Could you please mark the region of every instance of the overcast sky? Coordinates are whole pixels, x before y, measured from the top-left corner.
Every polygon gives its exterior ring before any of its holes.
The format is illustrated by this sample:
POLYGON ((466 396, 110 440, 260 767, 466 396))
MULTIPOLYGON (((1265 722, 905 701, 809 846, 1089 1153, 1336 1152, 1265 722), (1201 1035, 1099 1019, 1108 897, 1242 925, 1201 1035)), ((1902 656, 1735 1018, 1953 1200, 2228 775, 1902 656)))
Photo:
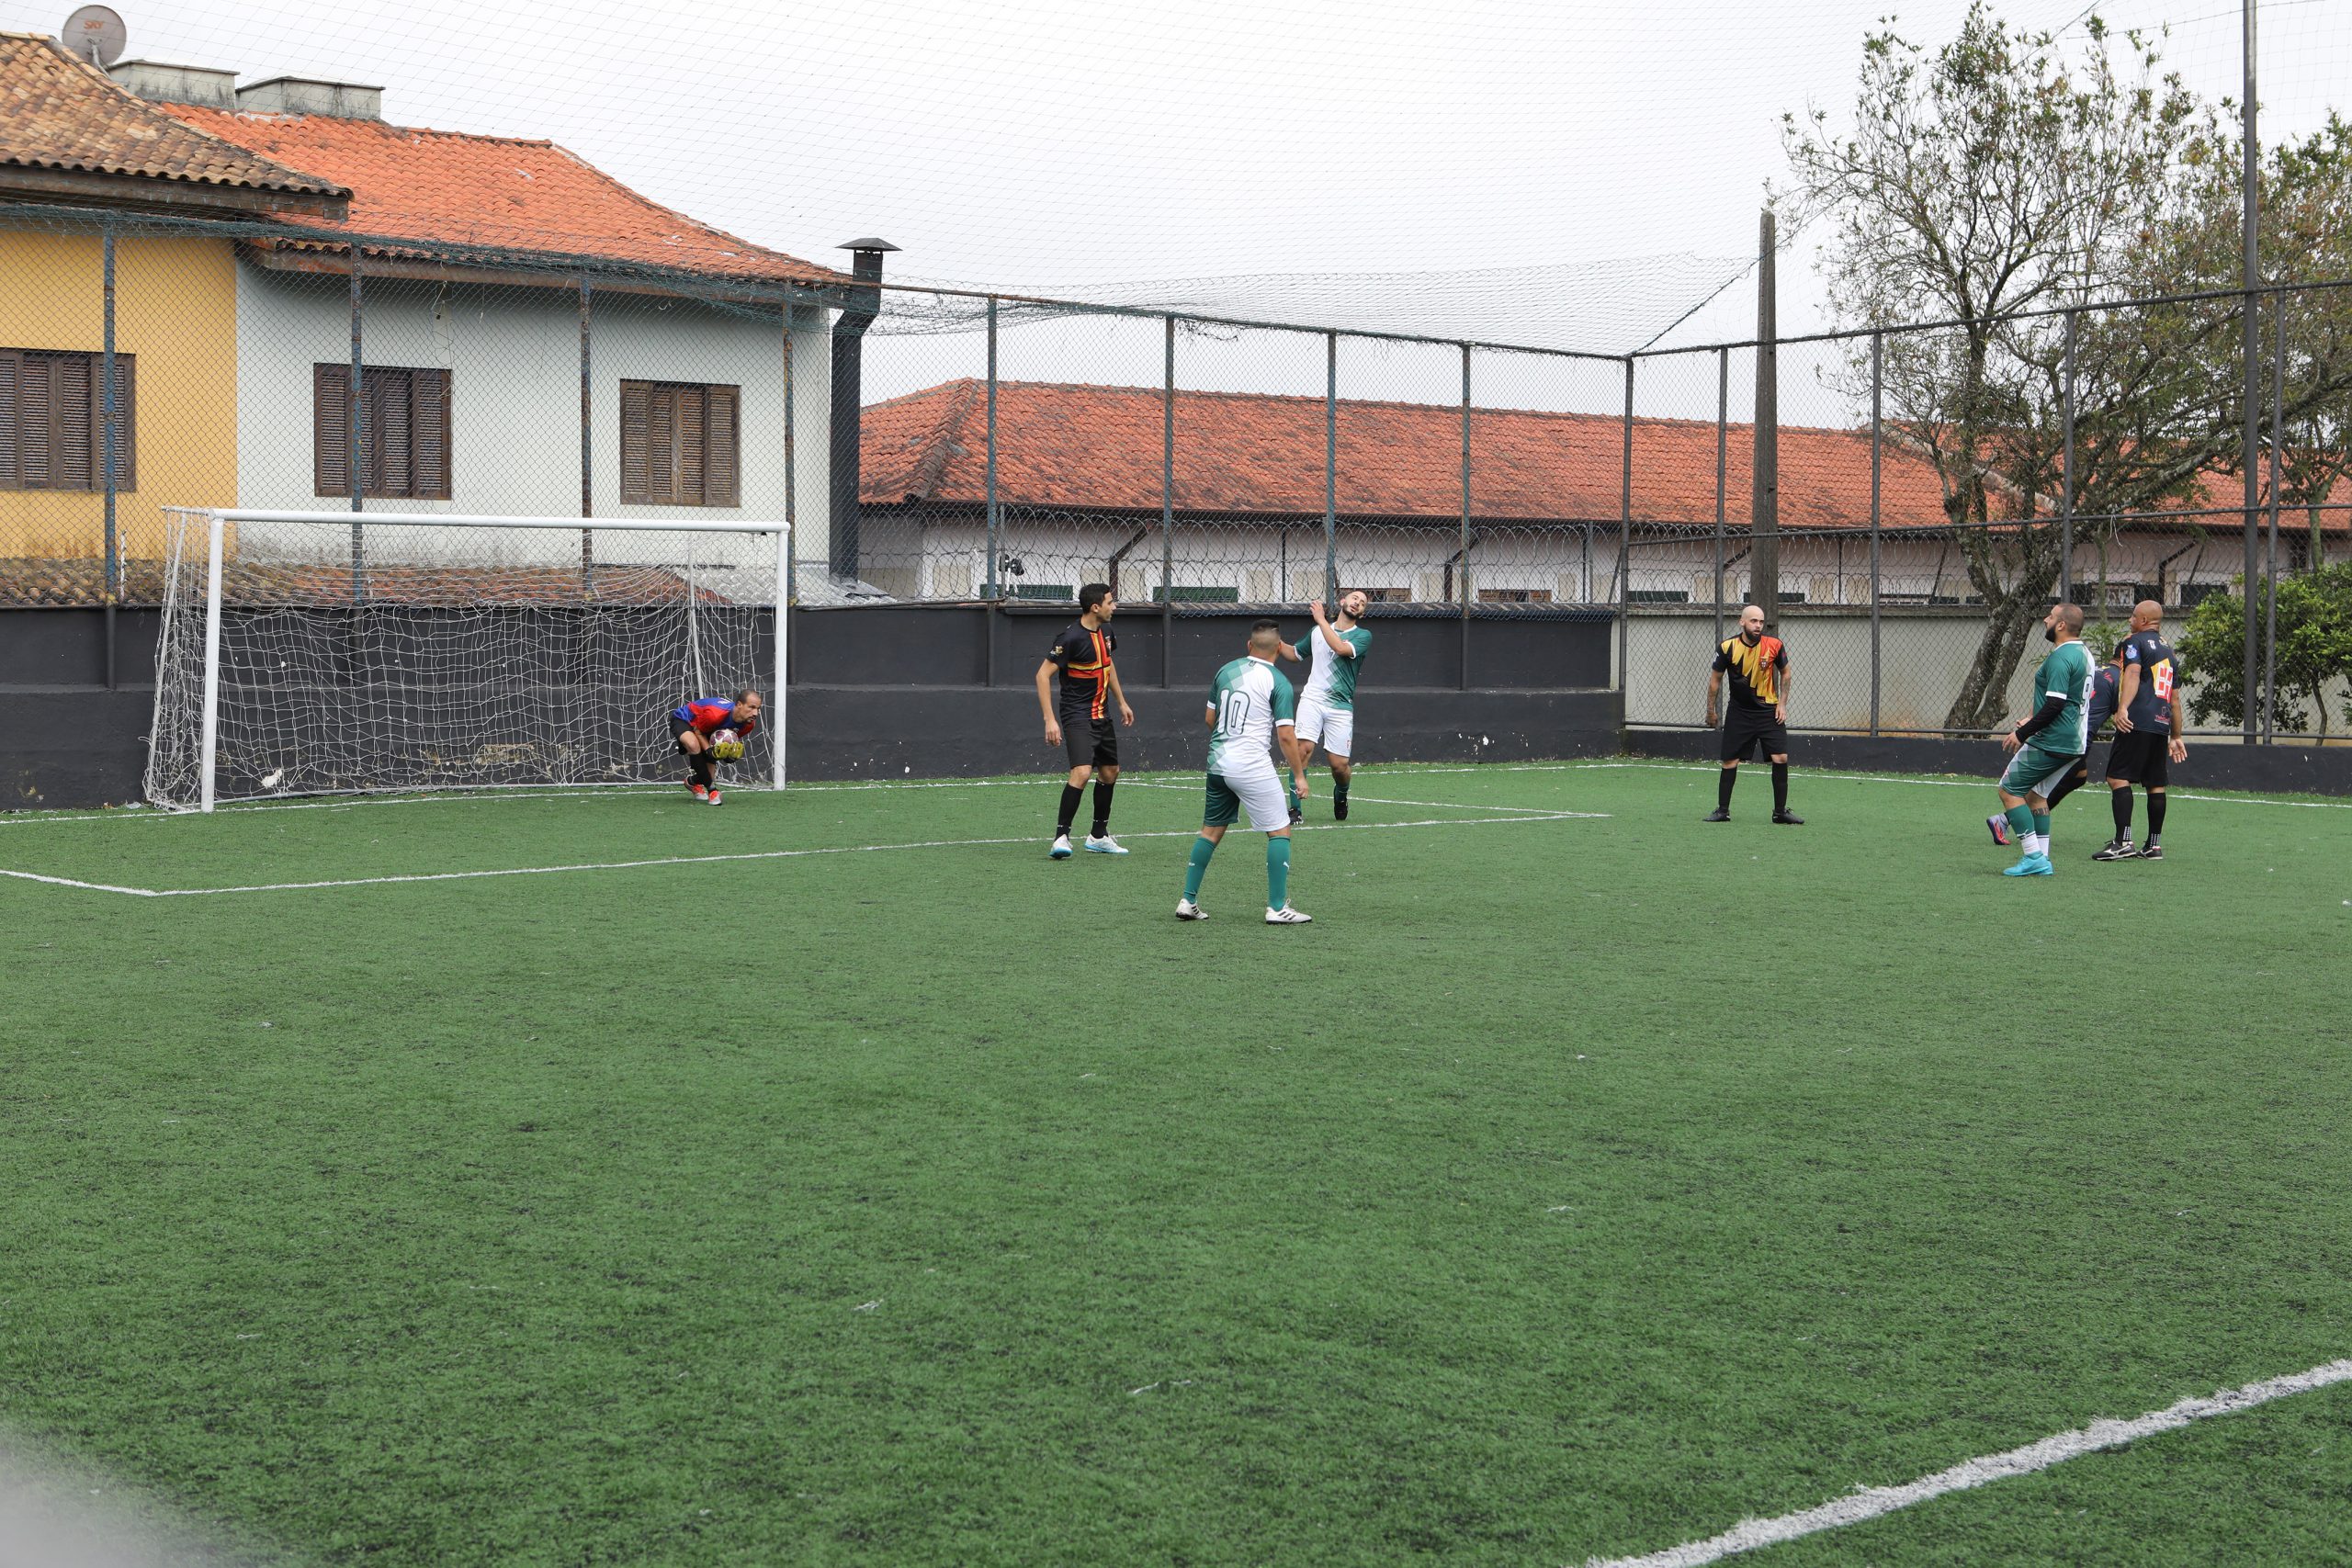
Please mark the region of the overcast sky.
MULTIPOLYGON (((894 272, 1014 288, 1247 274, 1385 274, 1750 254, 1765 183, 1781 174, 1778 118, 1816 101, 1835 111, 1850 103, 1861 40, 1886 0, 119 0, 135 57, 232 68, 247 82, 289 73, 382 85, 387 117, 400 123, 554 139, 660 201, 763 243, 823 261, 847 238, 877 233, 902 246, 894 272)), ((2352 0, 2268 0, 2262 53, 2268 126, 2307 130, 2352 65, 2352 0)), ((2121 26, 2172 26, 2169 58, 2210 96, 2235 90, 2238 12, 2229 0, 2118 0, 2102 13, 2121 26)), ((1718 265, 1608 269, 1535 309, 1652 320, 1665 293, 1701 293, 1718 265)), ((1741 282, 1678 337, 1745 335, 1752 321, 1753 284, 1741 282)), ((1813 325, 1818 293, 1804 252, 1784 260, 1784 329, 1813 325)), ((1919 0, 1898 10, 1905 32, 1936 42, 1955 31, 1966 0, 1919 0)), ((2012 20, 2079 32, 2085 0, 2009 0, 2012 20)), ((73 0, 0 0, 6 27, 54 32, 73 0)), ((1364 308, 1393 322, 1420 286, 1385 284, 1364 308)))

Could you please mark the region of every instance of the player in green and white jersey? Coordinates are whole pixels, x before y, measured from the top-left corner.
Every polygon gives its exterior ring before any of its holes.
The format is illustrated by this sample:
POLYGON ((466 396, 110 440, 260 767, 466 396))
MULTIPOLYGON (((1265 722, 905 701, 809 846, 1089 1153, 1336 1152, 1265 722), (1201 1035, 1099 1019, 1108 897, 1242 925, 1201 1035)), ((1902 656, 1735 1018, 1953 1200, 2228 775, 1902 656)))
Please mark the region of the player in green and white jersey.
MULTIPOLYGON (((1362 661, 1371 644, 1372 634, 1358 624, 1369 597, 1359 589, 1341 595, 1337 624, 1329 620, 1320 601, 1309 605, 1317 626, 1315 637, 1280 648, 1280 655, 1294 660, 1311 660, 1310 673, 1298 705, 1296 730, 1304 761, 1310 762, 1317 743, 1325 746, 1333 779, 1333 814, 1336 820, 1346 820, 1351 769, 1354 694, 1362 661)), ((1294 823, 1303 816, 1299 795, 1294 792, 1289 800, 1289 815, 1294 823)))
POLYGON ((1191 850, 1183 896, 1175 911, 1181 920, 1206 919, 1196 900, 1212 856, 1225 833, 1247 806, 1251 828, 1267 833, 1268 898, 1264 920, 1271 924, 1308 923, 1310 917, 1290 907, 1287 900, 1291 827, 1283 793, 1271 753, 1278 741, 1300 796, 1307 793, 1304 754, 1296 737, 1294 690, 1272 664, 1282 645, 1277 622, 1262 619, 1252 626, 1247 655, 1220 668, 1208 694, 1204 717, 1212 731, 1206 766, 1204 822, 1191 850))
POLYGON ((2010 876, 2053 875, 2050 856, 2050 799, 2087 750, 2089 706, 2097 666, 2079 638, 2086 615, 2078 605, 2059 603, 2044 616, 2045 637, 2058 646, 2043 660, 2034 679, 2036 709, 2001 738, 2005 751, 2014 753, 1999 782, 1999 795, 2007 818, 2023 851, 2020 860, 2003 873, 2010 876))

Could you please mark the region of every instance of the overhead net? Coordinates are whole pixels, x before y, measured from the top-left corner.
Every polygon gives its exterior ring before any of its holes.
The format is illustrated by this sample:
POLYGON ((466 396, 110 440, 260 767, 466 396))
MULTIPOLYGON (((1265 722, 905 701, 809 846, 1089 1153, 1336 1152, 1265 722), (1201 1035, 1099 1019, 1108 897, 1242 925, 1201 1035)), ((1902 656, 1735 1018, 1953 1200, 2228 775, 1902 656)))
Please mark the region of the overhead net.
MULTIPOLYGON (((689 697, 772 687, 779 584, 776 536, 683 525, 641 531, 523 527, 493 518, 450 516, 423 526, 372 524, 356 514, 304 520, 226 522, 218 601, 209 594, 208 514, 175 511, 169 531, 147 798, 164 808, 196 808, 205 800, 204 716, 209 688, 218 706, 211 773, 216 799, 540 785, 616 785, 681 777, 667 715, 689 697), (208 663, 208 622, 219 619, 217 669, 208 663)), ((775 725, 749 736, 742 777, 771 777, 775 725)))

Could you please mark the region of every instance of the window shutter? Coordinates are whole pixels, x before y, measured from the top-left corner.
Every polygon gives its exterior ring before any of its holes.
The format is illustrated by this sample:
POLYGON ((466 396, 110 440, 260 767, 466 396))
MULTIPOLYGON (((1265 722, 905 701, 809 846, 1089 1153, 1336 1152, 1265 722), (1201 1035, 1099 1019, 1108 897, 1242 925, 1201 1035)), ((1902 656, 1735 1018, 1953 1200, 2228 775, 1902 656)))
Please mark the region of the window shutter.
MULTIPOLYGON (((136 491, 135 355, 118 353, 116 358, 115 479, 119 493, 136 491)), ((95 362, 94 375, 93 429, 97 432, 96 485, 102 490, 105 480, 103 436, 103 359, 95 362)))
POLYGON ((413 495, 413 383, 410 372, 401 369, 366 369, 363 379, 368 397, 367 418, 368 448, 371 461, 367 465, 368 494, 403 499, 413 495))
POLYGON ((673 389, 676 412, 678 466, 673 498, 678 504, 705 505, 706 446, 706 388, 682 387, 673 389))
POLYGON ((22 488, 19 462, 20 389, 23 377, 23 354, 15 350, 0 350, 0 491, 22 488))
POLYGON ((653 387, 649 389, 650 420, 646 497, 650 503, 671 503, 676 500, 676 422, 677 398, 675 387, 653 387))
POLYGON ((644 504, 650 500, 650 389, 642 383, 624 382, 621 390, 621 502, 626 504, 644 504))
POLYGON ((347 389, 348 367, 335 363, 314 365, 314 491, 317 495, 348 497, 351 486, 348 461, 347 389))
POLYGON ((413 372, 413 493, 419 498, 443 500, 451 498, 451 376, 447 369, 419 369, 413 372))
POLYGON ((93 402, 92 383, 96 380, 92 356, 82 355, 57 355, 48 356, 51 367, 51 424, 54 444, 51 468, 50 488, 63 490, 85 490, 92 487, 96 453, 90 412, 93 402))
POLYGON ((704 503, 714 506, 736 506, 740 504, 740 389, 733 386, 715 386, 708 389, 704 479, 704 503))
POLYGON ((27 489, 47 489, 52 486, 52 403, 51 393, 53 361, 43 355, 28 353, 22 356, 21 370, 18 457, 21 486, 27 489))

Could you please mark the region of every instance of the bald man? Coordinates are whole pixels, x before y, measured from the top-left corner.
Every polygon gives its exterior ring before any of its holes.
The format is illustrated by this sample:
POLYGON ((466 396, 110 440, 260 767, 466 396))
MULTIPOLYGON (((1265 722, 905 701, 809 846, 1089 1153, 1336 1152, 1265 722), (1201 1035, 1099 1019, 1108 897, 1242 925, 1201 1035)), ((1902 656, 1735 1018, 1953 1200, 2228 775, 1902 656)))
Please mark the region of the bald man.
POLYGON ((1711 729, 1717 725, 1718 704, 1726 673, 1731 677, 1730 701, 1723 712, 1718 807, 1702 820, 1726 822, 1738 766, 1760 750, 1771 763, 1774 806, 1771 821, 1783 825, 1802 825, 1803 819, 1787 809, 1788 767, 1786 702, 1789 686, 1789 663, 1786 647, 1778 637, 1766 635, 1764 613, 1752 604, 1742 608, 1737 634, 1719 644, 1708 682, 1705 710, 1706 723, 1711 729))
POLYGON ((2175 697, 2179 671, 2177 654, 2162 637, 2163 606, 2154 600, 2143 600, 2133 608, 2130 635, 2121 646, 2121 667, 2114 724, 2117 734, 2106 763, 2115 829, 2114 840, 2092 858, 2103 861, 2129 859, 2161 861, 2160 837, 2165 820, 2169 763, 2185 760, 2187 750, 2181 733, 2180 705, 2175 697), (2132 840, 2134 784, 2143 786, 2148 795, 2148 829, 2145 841, 2135 850, 2132 840))

